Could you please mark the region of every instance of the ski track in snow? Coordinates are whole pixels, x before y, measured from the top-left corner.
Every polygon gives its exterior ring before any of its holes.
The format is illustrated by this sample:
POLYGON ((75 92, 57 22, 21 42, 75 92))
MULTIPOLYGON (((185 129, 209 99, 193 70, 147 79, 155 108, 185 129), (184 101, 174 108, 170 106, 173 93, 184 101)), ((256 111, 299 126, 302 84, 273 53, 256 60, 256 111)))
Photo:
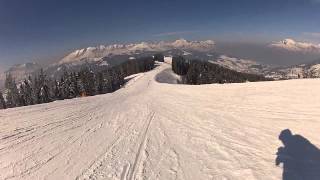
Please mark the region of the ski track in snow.
POLYGON ((163 64, 152 71, 133 76, 128 85, 114 93, 91 97, 60 101, 51 103, 4 110, 0 110, 0 179, 79 179, 119 179, 123 180, 138 179, 281 179, 283 168, 275 166, 276 150, 282 145, 278 138, 280 132, 287 127, 297 134, 301 134, 320 148, 320 138, 317 133, 320 128, 320 80, 299 80, 234 84, 193 86, 159 83, 155 81, 156 75, 165 70, 167 76, 159 79, 168 79, 173 82, 168 75, 170 66, 163 64))

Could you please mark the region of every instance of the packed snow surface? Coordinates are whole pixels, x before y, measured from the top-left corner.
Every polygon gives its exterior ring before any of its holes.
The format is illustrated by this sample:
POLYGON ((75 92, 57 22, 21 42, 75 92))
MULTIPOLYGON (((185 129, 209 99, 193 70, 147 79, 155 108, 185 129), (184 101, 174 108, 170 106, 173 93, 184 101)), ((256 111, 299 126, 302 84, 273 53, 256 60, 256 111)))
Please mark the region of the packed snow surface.
POLYGON ((169 179, 282 179, 283 167, 275 165, 278 148, 284 145, 278 138, 281 131, 288 128, 295 134, 299 134, 320 148, 320 138, 319 134, 320 124, 320 80, 298 80, 217 85, 204 85, 196 86, 162 83, 157 82, 155 78, 161 71, 166 70, 166 79, 172 80, 168 76, 170 65, 163 64, 154 70, 149 72, 130 77, 130 82, 123 88, 113 93, 91 97, 60 101, 46 104, 4 110, 0 110, 0 179, 53 179, 169 179))

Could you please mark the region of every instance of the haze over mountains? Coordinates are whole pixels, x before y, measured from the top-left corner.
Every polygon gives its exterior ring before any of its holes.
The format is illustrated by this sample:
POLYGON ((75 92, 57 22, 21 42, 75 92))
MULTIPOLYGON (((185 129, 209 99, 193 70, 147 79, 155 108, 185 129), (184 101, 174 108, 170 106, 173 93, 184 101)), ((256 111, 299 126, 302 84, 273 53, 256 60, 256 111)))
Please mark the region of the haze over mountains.
POLYGON ((283 40, 269 43, 256 43, 234 42, 217 42, 215 50, 218 52, 232 56, 245 59, 250 59, 267 64, 271 64, 277 66, 289 66, 298 64, 307 63, 314 61, 320 58, 320 52, 316 44, 295 41, 291 39, 287 39, 283 40))
MULTIPOLYGON (((306 42, 299 42, 292 39, 285 39, 277 42, 273 42, 269 44, 261 45, 229 43, 217 43, 213 40, 197 41, 190 41, 183 39, 172 41, 146 42, 125 44, 101 45, 94 47, 89 47, 75 50, 61 59, 46 67, 41 66, 36 62, 16 65, 7 70, 6 73, 10 73, 19 81, 28 76, 38 72, 42 67, 48 75, 53 78, 57 77, 65 71, 78 71, 84 65, 97 67, 117 64, 129 59, 133 59, 144 56, 151 56, 159 52, 167 56, 176 56, 180 55, 190 59, 196 59, 210 61, 234 70, 241 72, 263 74, 270 77, 283 78, 314 77, 320 75, 318 66, 320 57, 320 45, 306 42)), ((1 72, 0 79, 1 87, 6 76, 1 72)))

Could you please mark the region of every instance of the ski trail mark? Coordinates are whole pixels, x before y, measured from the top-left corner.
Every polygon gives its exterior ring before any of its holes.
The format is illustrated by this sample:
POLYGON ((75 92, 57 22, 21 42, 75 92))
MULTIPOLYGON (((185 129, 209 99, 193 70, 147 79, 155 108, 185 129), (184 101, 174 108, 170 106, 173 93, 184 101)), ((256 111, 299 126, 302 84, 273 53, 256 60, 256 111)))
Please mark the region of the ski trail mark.
POLYGON ((143 154, 145 153, 146 149, 147 135, 149 131, 152 120, 154 119, 155 113, 153 112, 150 117, 147 126, 143 135, 142 140, 139 147, 133 164, 132 169, 129 174, 129 178, 127 178, 131 180, 136 178, 135 177, 135 176, 137 172, 139 166, 142 160, 143 154))

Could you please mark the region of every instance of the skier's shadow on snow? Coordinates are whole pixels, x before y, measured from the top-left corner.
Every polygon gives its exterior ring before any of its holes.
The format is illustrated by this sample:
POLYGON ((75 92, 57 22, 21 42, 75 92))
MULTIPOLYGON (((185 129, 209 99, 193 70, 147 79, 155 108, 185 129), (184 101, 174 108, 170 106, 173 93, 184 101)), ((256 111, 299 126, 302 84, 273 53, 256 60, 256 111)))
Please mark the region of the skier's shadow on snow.
POLYGON ((283 163, 283 180, 320 180, 320 150, 314 145, 304 137, 300 135, 293 135, 289 129, 285 129, 280 133, 279 138, 285 146, 278 148, 277 157, 275 162, 277 166, 283 163))

